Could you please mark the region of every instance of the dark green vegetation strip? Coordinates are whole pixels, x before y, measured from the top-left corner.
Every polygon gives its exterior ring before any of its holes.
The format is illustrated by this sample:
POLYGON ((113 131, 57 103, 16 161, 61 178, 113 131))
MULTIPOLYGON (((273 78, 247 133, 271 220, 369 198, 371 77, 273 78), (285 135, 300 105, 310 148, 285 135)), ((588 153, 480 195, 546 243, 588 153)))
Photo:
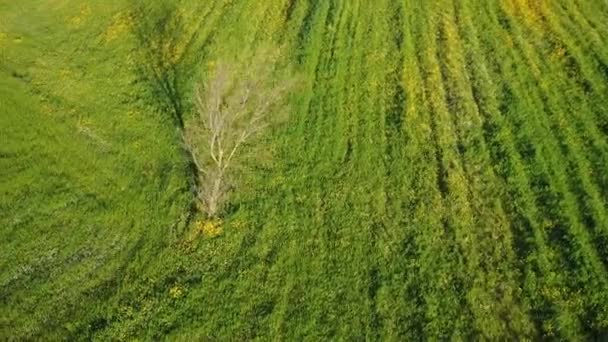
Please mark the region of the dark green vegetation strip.
POLYGON ((341 0, 211 1, 24 1, 0 1, 0 339, 120 339, 172 337, 230 340, 366 339, 373 340, 557 338, 571 340, 608 338, 608 4, 604 1, 341 0), (263 139, 264 160, 254 160, 240 176, 242 184, 226 212, 219 236, 191 238, 193 181, 188 158, 180 145, 179 129, 193 116, 191 99, 194 82, 211 71, 218 60, 251 57, 258 47, 271 43, 285 46, 284 64, 294 64, 302 83, 293 97, 288 121, 263 139))

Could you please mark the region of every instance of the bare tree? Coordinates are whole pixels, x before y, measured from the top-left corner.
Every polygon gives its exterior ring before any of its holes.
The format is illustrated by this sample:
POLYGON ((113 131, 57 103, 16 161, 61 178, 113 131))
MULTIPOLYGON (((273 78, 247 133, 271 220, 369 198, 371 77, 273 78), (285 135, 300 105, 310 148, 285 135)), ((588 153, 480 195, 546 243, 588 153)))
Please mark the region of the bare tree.
POLYGON ((287 96, 296 83, 294 79, 280 76, 278 65, 279 51, 262 49, 246 63, 219 63, 209 81, 196 87, 194 101, 196 105, 197 115, 193 122, 185 127, 183 139, 198 170, 199 184, 197 195, 202 210, 210 217, 216 217, 228 200, 231 191, 235 186, 233 176, 233 172, 242 159, 243 150, 257 137, 277 121, 276 119, 286 112, 287 96))

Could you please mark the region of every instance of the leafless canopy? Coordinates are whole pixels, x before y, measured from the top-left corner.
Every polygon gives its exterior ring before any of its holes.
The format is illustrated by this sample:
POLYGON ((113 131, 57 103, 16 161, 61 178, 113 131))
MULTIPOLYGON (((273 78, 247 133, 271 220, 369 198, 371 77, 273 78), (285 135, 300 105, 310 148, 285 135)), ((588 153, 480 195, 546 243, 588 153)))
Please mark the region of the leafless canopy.
POLYGON ((215 217, 226 202, 233 187, 232 170, 239 162, 244 149, 275 122, 276 118, 286 113, 286 97, 296 84, 293 78, 280 77, 277 66, 279 51, 263 49, 246 63, 218 63, 208 82, 197 86, 194 99, 197 111, 197 116, 184 132, 184 141, 191 154, 199 174, 199 188, 196 192, 202 209, 209 217, 215 217))

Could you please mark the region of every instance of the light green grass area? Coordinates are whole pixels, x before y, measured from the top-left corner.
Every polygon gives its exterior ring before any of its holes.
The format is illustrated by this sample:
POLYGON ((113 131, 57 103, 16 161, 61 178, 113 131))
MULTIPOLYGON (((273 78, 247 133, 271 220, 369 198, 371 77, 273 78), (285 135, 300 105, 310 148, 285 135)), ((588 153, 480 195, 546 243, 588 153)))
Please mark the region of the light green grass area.
POLYGON ((608 339, 608 4, 604 1, 311 0, 35 1, 0 1, 0 339, 68 340, 152 340, 161 338, 191 340, 279 340, 562 339, 608 339), (196 231, 206 223, 192 211, 191 174, 175 122, 181 117, 187 125, 193 114, 192 95, 195 82, 206 79, 218 61, 250 58, 258 47, 270 44, 285 46, 284 64, 293 66, 303 83, 291 97, 289 121, 268 132, 260 147, 269 158, 250 160, 219 226, 196 231))

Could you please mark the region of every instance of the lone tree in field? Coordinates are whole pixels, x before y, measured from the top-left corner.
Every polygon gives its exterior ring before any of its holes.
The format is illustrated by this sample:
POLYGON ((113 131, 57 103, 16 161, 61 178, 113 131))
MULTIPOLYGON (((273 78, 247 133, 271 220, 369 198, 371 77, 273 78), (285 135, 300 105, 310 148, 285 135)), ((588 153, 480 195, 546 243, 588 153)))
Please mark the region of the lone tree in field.
POLYGON ((246 63, 218 63, 208 82, 201 83, 196 87, 194 100, 197 112, 196 119, 184 129, 184 140, 198 171, 198 181, 197 197, 201 209, 210 217, 217 217, 228 200, 231 193, 236 186, 234 182, 234 171, 243 160, 244 153, 252 151, 251 144, 277 121, 287 110, 287 96, 295 84, 294 79, 281 77, 278 66, 279 52, 264 49, 246 63))

